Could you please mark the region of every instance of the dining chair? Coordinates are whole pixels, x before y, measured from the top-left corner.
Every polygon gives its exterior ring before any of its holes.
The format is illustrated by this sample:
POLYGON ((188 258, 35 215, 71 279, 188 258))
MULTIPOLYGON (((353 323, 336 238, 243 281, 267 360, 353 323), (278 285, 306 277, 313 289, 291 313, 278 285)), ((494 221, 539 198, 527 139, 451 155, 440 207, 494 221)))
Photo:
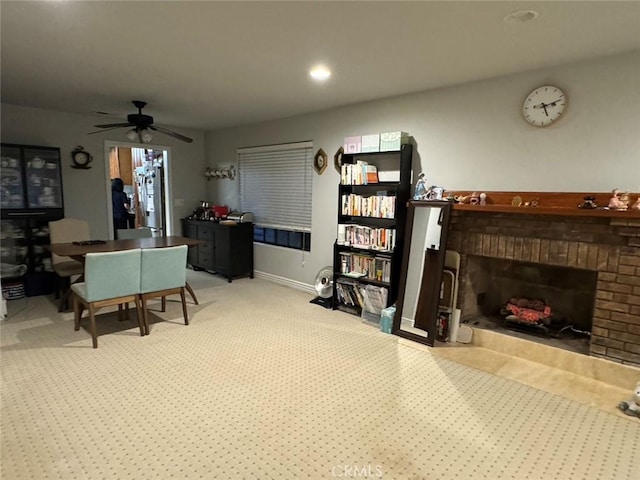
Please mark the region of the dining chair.
POLYGON ((141 249, 136 249, 112 252, 88 253, 85 258, 84 282, 71 285, 73 296, 75 330, 79 331, 83 308, 87 306, 89 313, 91 334, 94 348, 97 348, 97 337, 95 315, 98 309, 106 306, 127 304, 133 301, 136 305, 138 326, 142 337, 145 332, 139 296, 140 285, 141 249))
MULTIPOLYGON (((68 308, 68 301, 70 293, 71 277, 82 275, 84 267, 82 263, 65 256, 60 256, 52 253, 51 263, 56 276, 56 298, 62 297, 59 307, 59 311, 62 312, 68 308)), ((89 224, 87 221, 71 218, 63 218, 63 219, 49 222, 49 235, 51 243, 69 243, 75 241, 82 241, 90 239, 90 233, 89 224)))
POLYGON ((116 234, 117 239, 131 239, 144 238, 148 238, 152 237, 152 233, 151 229, 147 228, 138 228, 134 229, 117 229, 116 234))
POLYGON ((148 299, 162 297, 162 311, 166 311, 166 295, 179 294, 181 298, 185 326, 189 324, 185 296, 187 249, 186 245, 172 247, 142 249, 140 275, 140 296, 142 305, 145 333, 149 334, 148 312, 146 303, 148 299))

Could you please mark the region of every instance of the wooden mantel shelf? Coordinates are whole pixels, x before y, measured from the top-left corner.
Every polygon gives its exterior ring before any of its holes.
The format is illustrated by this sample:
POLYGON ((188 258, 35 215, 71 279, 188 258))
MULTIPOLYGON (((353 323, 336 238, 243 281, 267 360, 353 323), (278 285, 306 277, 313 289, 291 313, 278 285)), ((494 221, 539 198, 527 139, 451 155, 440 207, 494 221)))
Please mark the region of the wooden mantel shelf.
MULTIPOLYGON (((528 215, 549 215, 597 217, 640 219, 640 210, 619 211, 600 208, 607 205, 611 196, 611 192, 603 193, 574 192, 568 193, 530 192, 485 192, 487 196, 487 205, 472 205, 468 203, 458 203, 453 205, 453 211, 468 211, 494 213, 514 213, 528 215), (592 196, 596 198, 597 209, 584 209, 578 208, 586 196, 592 196), (521 198, 523 204, 536 199, 539 207, 521 206, 512 206, 512 199, 517 196, 521 198)), ((640 196, 638 193, 629 193, 631 206, 640 196)), ((473 192, 462 191, 455 192, 455 196, 470 196, 473 192)), ((445 196, 454 193, 446 191, 445 196)))
POLYGON ((602 217, 625 218, 629 218, 640 219, 640 210, 619 211, 602 209, 588 209, 556 207, 516 207, 508 205, 485 205, 453 204, 453 210, 500 213, 514 213, 530 215, 551 215, 574 216, 602 217))

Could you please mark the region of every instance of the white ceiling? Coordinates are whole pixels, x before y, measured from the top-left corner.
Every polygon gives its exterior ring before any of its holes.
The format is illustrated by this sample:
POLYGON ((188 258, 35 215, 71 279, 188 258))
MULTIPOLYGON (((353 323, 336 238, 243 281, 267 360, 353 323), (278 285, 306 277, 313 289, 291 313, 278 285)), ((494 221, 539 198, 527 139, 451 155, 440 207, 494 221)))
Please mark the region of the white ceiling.
POLYGON ((506 2, 401 2, 397 1, 359 2, 238 2, 136 2, 52 1, 36 2, 1 2, 1 102, 79 113, 108 112, 119 117, 136 111, 129 101, 139 99, 150 103, 144 111, 160 124, 208 130, 291 116, 374 99, 446 86, 632 50, 640 49, 640 2, 532 2, 528 1, 506 2), (316 62, 326 63, 334 72, 327 84, 311 83, 306 72, 316 62), (504 23, 505 14, 529 8, 539 12, 538 20, 527 23, 504 23))

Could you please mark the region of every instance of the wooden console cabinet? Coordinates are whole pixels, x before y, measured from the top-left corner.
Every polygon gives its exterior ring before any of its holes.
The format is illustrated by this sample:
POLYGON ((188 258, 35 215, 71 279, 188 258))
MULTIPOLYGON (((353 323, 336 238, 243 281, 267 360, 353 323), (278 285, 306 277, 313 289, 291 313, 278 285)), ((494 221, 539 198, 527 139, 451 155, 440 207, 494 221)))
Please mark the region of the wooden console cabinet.
POLYGON ((233 278, 244 276, 253 277, 253 223, 240 223, 236 225, 227 225, 213 222, 182 219, 182 226, 183 236, 200 240, 206 242, 188 250, 188 263, 195 270, 203 269, 211 273, 215 273, 225 276, 230 283, 233 278))

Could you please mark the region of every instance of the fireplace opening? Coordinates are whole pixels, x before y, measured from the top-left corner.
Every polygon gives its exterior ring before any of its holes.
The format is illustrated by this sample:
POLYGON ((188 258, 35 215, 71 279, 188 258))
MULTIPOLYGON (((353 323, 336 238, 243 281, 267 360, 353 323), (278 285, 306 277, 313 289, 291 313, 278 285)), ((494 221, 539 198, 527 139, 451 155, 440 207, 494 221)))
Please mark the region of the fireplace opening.
POLYGON ((461 300, 463 316, 462 321, 478 328, 484 328, 589 355, 589 348, 598 272, 581 269, 471 255, 467 255, 464 296, 461 300))

